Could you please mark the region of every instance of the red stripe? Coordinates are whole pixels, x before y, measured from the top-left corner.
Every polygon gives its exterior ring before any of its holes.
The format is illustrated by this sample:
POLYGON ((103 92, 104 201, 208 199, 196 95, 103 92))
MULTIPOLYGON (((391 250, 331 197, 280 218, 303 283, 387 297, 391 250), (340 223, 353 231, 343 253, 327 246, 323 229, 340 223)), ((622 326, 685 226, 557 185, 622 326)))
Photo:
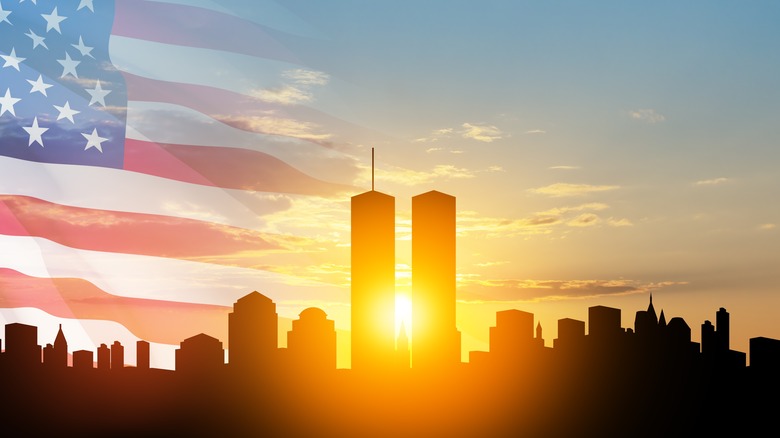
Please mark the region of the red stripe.
POLYGON ((326 182, 313 178, 272 156, 261 152, 237 148, 182 145, 147 142, 139 140, 126 139, 124 169, 190 183, 245 190, 327 196, 335 195, 353 190, 352 187, 326 182))
POLYGON ((31 277, 7 268, 0 268, 0 308, 15 308, 28 307, 37 308, 57 317, 114 321, 124 326, 137 337, 152 342, 171 344, 177 344, 182 340, 195 334, 203 332, 227 342, 227 315, 231 311, 230 307, 211 305, 122 297, 111 295, 86 280, 71 278, 43 278, 31 277))
POLYGON ((0 195, 0 234, 42 237, 69 247, 99 251, 210 261, 217 263, 222 259, 231 259, 228 263, 251 267, 252 261, 238 255, 245 252, 282 249, 285 238, 244 229, 197 220, 159 215, 100 210, 61 205, 26 196, 0 195))
POLYGON ((215 87, 150 79, 129 73, 123 72, 130 100, 176 104, 195 110, 231 127, 251 132, 300 138, 328 147, 338 138, 348 135, 350 139, 369 139, 386 138, 384 134, 378 133, 315 109, 303 105, 270 103, 257 98, 215 87), (285 127, 276 128, 274 123, 256 123, 273 120, 281 122, 292 122, 299 126, 299 130, 291 130, 285 127), (327 131, 323 131, 321 127, 327 127, 327 131))
POLYGON ((253 22, 235 16, 197 7, 171 4, 142 0, 115 0, 115 19, 111 34, 127 37, 178 45, 220 50, 299 64, 299 60, 275 38, 285 36, 282 32, 272 30, 253 22))

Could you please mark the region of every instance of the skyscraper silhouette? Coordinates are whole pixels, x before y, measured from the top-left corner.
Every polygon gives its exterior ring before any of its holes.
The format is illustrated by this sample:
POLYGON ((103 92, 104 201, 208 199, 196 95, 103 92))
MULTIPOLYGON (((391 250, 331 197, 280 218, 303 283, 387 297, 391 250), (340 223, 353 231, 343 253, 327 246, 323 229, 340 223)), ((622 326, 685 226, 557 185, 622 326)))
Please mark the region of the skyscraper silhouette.
POLYGON ((299 319, 292 322, 292 330, 287 333, 287 347, 290 358, 294 367, 302 371, 323 371, 336 369, 336 334, 334 321, 327 318, 327 314, 321 309, 314 307, 310 307, 302 311, 299 315, 299 319))
POLYGON ((267 368, 274 365, 277 358, 278 336, 278 315, 276 311, 276 304, 269 298, 254 290, 249 294, 239 299, 234 303, 233 310, 228 316, 228 363, 234 368, 240 368, 244 370, 258 370, 258 368, 267 368))
POLYGON ((460 333, 457 329, 455 316, 456 245, 455 197, 436 191, 432 191, 412 197, 412 351, 411 355, 412 369, 431 369, 452 366, 460 361, 460 333))
POLYGON ((351 369, 359 371, 383 370, 393 365, 395 352, 395 198, 386 194, 372 190, 352 197, 351 204, 351 369))

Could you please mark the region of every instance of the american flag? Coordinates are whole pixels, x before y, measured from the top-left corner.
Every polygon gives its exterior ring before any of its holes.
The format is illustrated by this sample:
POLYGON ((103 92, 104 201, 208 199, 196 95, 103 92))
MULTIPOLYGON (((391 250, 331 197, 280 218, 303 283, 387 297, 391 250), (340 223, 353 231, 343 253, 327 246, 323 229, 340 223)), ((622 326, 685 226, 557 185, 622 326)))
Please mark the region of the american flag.
MULTIPOLYGON (((226 342, 227 315, 234 300, 256 289, 277 300, 344 299, 344 287, 292 278, 244 255, 285 250, 304 237, 268 229, 263 215, 284 210, 293 200, 307 197, 348 199, 357 169, 355 160, 335 146, 339 136, 363 130, 306 104, 299 94, 330 79, 326 73, 308 67, 283 43, 286 33, 203 0, 148 1, 144 0, 0 0, 0 319, 0 324, 22 322, 39 326, 39 342, 52 342, 58 323, 62 323, 72 351, 118 340, 129 344, 140 338, 152 342, 152 366, 171 368, 175 346, 185 338, 204 331, 226 342), (285 92, 299 92, 298 100, 286 98, 285 92)), ((130 347, 128 362, 135 360, 130 347)))

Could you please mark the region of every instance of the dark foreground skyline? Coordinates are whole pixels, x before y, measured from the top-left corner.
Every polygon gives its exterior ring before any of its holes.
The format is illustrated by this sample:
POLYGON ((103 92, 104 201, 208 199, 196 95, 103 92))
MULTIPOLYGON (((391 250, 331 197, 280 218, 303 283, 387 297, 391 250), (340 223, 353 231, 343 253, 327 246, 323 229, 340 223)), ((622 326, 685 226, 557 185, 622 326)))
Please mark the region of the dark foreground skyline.
POLYGON ((3 430, 32 435, 73 433, 85 436, 170 436, 490 436, 623 436, 694 435, 731 428, 739 435, 772 425, 771 414, 777 406, 772 397, 780 387, 780 340, 760 337, 751 339, 749 355, 729 348, 730 314, 723 307, 714 312, 715 320, 701 323, 701 343, 691 342, 691 329, 681 317, 666 319, 664 309, 657 313, 651 296, 648 308, 636 312, 634 328, 620 327, 620 309, 603 306, 590 306, 587 322, 567 318, 559 320, 559 336, 546 348, 533 314, 514 309, 499 312, 490 333, 490 351, 471 353, 469 362, 453 366, 413 368, 398 355, 392 366, 370 371, 336 369, 334 328, 321 309, 306 309, 288 334, 288 348, 276 348, 275 303, 256 291, 237 301, 231 317, 230 344, 267 339, 226 361, 221 342, 203 333, 184 340, 176 352, 176 370, 150 368, 146 342, 138 342, 138 367, 123 364, 124 346, 116 342, 98 349, 95 364, 84 351, 67 351, 67 334, 60 331, 50 345, 38 346, 36 326, 7 324, 1 359, 3 430), (257 326, 241 326, 241 319, 257 326))

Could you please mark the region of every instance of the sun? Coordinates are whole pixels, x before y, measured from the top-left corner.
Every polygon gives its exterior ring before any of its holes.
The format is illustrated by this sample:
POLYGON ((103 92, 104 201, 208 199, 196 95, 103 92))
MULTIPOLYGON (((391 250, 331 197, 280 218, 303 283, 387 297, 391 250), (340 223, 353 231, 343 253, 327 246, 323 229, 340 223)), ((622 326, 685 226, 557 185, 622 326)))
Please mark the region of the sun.
POLYGON ((395 301, 395 325, 396 337, 400 332, 401 326, 403 324, 407 337, 411 339, 412 309, 412 305, 410 297, 407 294, 397 293, 395 301))

